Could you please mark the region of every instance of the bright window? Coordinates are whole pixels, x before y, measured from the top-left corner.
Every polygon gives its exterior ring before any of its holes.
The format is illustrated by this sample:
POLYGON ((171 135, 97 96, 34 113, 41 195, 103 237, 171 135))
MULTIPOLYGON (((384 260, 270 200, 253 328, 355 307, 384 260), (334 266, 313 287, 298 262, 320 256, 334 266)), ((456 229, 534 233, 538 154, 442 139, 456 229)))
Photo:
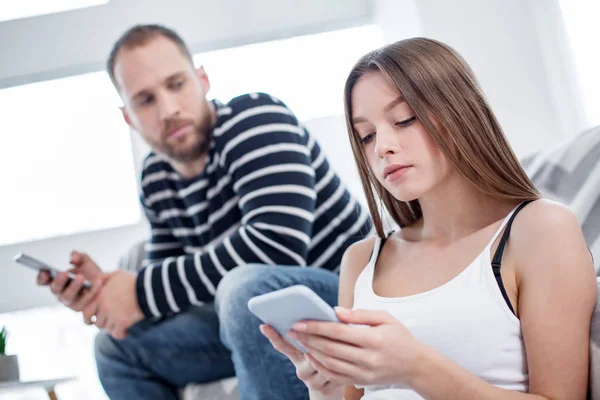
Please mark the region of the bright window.
POLYGON ((596 0, 561 0, 560 5, 573 54, 578 76, 578 82, 586 114, 587 122, 590 126, 600 124, 600 52, 598 52, 598 38, 600 38, 600 25, 597 20, 600 16, 600 3, 596 0))
POLYGON ((0 199, 0 245, 131 224, 139 221, 140 215, 129 130, 118 108, 120 101, 106 73, 97 72, 67 78, 31 84, 0 90, 0 110, 3 127, 0 142, 0 185, 2 192, 0 199))
POLYGON ((0 8, 0 22, 54 13, 100 5, 108 3, 111 0, 26 0, 10 1, 6 0, 0 8))
POLYGON ((343 90, 346 77, 354 63, 367 52, 384 45, 383 33, 377 25, 369 25, 359 27, 255 44, 198 54, 194 58, 195 64, 204 66, 211 81, 211 95, 224 102, 240 94, 259 91, 266 92, 283 100, 296 114, 303 121, 320 117, 343 114, 343 90))

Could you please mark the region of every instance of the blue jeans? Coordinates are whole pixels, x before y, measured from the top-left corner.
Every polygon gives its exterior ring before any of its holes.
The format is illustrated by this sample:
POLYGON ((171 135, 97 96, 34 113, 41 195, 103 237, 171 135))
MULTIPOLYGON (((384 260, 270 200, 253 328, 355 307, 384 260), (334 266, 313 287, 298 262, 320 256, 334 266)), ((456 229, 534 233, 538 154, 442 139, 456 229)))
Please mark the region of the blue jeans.
POLYGON ((193 308, 174 316, 157 321, 146 320, 130 329, 129 336, 121 341, 114 339, 104 332, 100 332, 96 339, 96 359, 100 381, 111 400, 129 399, 177 399, 177 390, 189 383, 204 383, 237 375, 240 400, 271 399, 308 399, 307 387, 296 377, 295 367, 287 358, 276 351, 258 329, 261 321, 248 311, 247 302, 251 297, 301 283, 308 286, 332 306, 337 304, 338 276, 332 272, 309 267, 249 265, 238 267, 226 275, 218 286, 215 303, 193 308))

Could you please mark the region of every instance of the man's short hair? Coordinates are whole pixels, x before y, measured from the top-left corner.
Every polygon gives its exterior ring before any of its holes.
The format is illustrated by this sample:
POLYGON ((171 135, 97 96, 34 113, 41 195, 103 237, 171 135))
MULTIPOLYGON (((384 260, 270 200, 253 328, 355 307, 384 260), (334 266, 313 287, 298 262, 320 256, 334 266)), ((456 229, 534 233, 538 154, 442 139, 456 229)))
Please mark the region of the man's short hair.
POLYGON ((176 44, 182 52, 190 61, 193 65, 193 58, 183 39, 173 30, 164 26, 156 24, 141 24, 133 26, 129 29, 116 41, 111 50, 107 63, 107 71, 115 87, 119 90, 114 74, 114 69, 117 55, 120 49, 130 49, 144 45, 153 39, 162 36, 170 40, 176 44))

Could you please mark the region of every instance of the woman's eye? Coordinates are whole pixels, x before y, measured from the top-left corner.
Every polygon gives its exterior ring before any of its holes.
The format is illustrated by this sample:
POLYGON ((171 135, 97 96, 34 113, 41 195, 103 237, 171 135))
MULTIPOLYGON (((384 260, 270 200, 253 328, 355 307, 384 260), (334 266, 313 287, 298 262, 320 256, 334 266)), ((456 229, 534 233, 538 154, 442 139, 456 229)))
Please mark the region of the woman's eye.
POLYGON ((395 125, 400 127, 404 127, 408 126, 413 123, 416 119, 416 115, 412 117, 402 121, 396 122, 395 125))
POLYGON ((373 139, 374 135, 375 134, 371 133, 360 139, 360 143, 363 144, 363 145, 368 143, 373 139))

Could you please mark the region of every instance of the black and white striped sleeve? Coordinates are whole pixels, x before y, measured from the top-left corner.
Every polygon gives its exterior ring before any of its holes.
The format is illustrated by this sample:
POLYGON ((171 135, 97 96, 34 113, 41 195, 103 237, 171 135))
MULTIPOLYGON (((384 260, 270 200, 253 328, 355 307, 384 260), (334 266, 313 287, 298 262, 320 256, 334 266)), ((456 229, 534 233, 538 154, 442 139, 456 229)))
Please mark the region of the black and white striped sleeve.
POLYGON ((235 135, 226 140, 220 158, 221 167, 227 169, 231 178, 235 195, 231 200, 236 202, 242 213, 242 223, 220 242, 194 254, 168 258, 164 262, 151 264, 139 273, 136 287, 139 303, 146 316, 160 316, 166 313, 177 313, 192 305, 212 300, 219 282, 226 273, 236 266, 253 263, 276 265, 306 265, 313 224, 316 201, 315 176, 304 130, 290 111, 282 104, 268 97, 265 101, 269 111, 244 119, 235 135))
POLYGON ((144 267, 150 264, 166 260, 170 257, 175 257, 184 254, 184 250, 180 241, 171 234, 171 230, 163 223, 159 219, 155 211, 150 208, 146 203, 143 192, 140 196, 140 201, 145 214, 150 224, 151 231, 150 238, 144 246, 145 254, 142 266, 144 267))

